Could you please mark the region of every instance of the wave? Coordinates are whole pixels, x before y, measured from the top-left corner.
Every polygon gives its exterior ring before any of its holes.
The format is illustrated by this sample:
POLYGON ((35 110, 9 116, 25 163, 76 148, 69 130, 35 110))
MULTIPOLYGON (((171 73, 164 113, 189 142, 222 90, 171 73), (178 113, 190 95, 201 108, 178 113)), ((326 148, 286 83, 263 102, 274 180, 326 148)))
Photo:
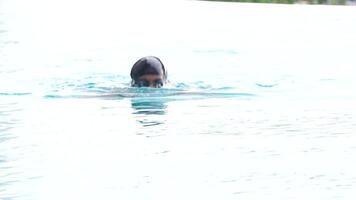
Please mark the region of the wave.
POLYGON ((23 96, 30 95, 33 93, 29 92, 0 92, 0 96, 23 96))
POLYGON ((220 91, 218 89, 204 90, 186 90, 175 88, 135 88, 128 87, 124 88, 102 88, 98 89, 90 90, 84 93, 78 94, 48 94, 43 97, 52 99, 67 98, 93 98, 114 99, 129 98, 154 99, 183 99, 206 98, 221 98, 244 97, 252 97, 257 95, 252 93, 226 92, 224 88, 224 90, 220 91))

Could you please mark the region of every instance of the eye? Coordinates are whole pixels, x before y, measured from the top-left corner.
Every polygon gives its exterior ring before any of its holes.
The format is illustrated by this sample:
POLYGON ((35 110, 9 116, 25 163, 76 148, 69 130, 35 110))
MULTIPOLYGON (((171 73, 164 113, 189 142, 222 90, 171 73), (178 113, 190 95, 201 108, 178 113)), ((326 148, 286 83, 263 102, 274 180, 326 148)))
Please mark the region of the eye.
POLYGON ((156 80, 155 82, 155 86, 158 87, 162 87, 163 85, 163 84, 162 80, 156 80))
POLYGON ((139 87, 148 87, 149 86, 149 82, 144 80, 142 80, 138 82, 137 85, 139 87))

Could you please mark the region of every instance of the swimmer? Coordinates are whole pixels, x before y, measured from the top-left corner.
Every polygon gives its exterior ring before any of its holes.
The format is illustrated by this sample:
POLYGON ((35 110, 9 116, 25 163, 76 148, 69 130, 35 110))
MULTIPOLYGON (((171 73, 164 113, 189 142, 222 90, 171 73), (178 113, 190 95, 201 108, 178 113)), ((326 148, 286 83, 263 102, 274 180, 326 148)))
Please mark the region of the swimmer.
POLYGON ((165 68, 163 64, 159 58, 152 56, 148 56, 140 59, 133 65, 130 75, 132 80, 131 85, 131 86, 136 87, 143 87, 160 88, 164 86, 167 82, 167 73, 165 68))

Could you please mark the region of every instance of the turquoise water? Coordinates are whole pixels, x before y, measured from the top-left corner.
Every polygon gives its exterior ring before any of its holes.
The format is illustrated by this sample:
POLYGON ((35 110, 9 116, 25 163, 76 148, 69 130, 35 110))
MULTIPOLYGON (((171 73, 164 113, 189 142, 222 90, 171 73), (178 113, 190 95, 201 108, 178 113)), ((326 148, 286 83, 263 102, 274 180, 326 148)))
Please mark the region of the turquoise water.
POLYGON ((55 199, 283 199, 356 199, 356 97, 355 88, 356 16, 355 7, 290 5, 238 4, 194 1, 132 1, 123 3, 119 1, 44 1, 0 0, 0 199, 42 200, 55 199), (162 89, 130 88, 129 72, 132 65, 140 56, 155 55, 161 58, 167 68, 171 86, 162 89))

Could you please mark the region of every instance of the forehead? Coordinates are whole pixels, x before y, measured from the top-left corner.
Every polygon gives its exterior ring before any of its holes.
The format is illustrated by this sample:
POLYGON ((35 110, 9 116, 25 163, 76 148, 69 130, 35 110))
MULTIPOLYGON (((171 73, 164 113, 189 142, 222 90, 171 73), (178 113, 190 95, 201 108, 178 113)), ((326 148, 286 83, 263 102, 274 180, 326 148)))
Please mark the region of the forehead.
POLYGON ((141 80, 145 80, 150 81, 159 80, 163 78, 162 75, 155 75, 151 74, 147 74, 142 76, 141 76, 137 79, 141 80))

